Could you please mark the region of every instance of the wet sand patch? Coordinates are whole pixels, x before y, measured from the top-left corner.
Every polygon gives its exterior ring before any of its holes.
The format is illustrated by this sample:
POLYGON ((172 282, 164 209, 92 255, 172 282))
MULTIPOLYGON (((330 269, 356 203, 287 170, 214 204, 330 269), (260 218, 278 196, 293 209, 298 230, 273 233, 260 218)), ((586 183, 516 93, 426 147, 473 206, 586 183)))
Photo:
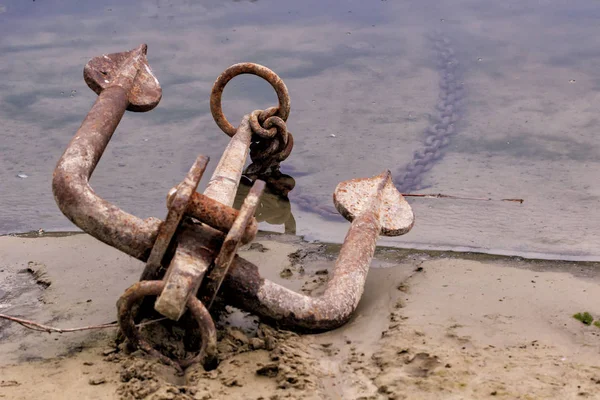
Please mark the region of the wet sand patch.
MULTIPOLYGON (((340 329, 316 335, 302 335, 275 329, 240 311, 229 308, 219 323, 219 367, 208 372, 199 367, 189 368, 183 376, 138 351, 131 353, 125 344, 115 342, 115 330, 61 335, 28 331, 19 326, 0 322, 0 398, 15 399, 51 398, 130 399, 274 399, 291 398, 338 399, 539 398, 595 398, 600 387, 600 328, 575 320, 574 313, 587 311, 595 317, 600 316, 600 281, 595 264, 563 263, 437 252, 433 253, 379 248, 370 270, 363 298, 352 320, 340 329)), ((14 276, 28 277, 27 287, 35 291, 33 304, 10 302, 12 312, 24 318, 63 327, 109 322, 116 318, 115 301, 125 288, 136 280, 143 265, 86 235, 35 238, 0 237, 2 288, 10 294, 14 276), (52 283, 45 288, 35 282, 34 275, 21 273, 32 262, 44 265, 44 280, 52 283)), ((293 289, 316 295, 322 290, 337 255, 336 245, 303 242, 294 236, 263 235, 240 252, 242 256, 259 265, 264 276, 293 289)))

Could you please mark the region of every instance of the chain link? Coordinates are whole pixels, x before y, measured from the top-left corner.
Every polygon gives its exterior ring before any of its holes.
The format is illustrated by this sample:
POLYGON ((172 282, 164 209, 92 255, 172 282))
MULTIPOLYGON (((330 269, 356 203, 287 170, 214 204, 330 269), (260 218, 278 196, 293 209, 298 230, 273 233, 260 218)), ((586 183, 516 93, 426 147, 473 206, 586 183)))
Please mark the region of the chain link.
POLYGON ((265 110, 256 110, 250 114, 250 124, 253 134, 253 138, 250 147, 250 156, 252 163, 244 170, 244 175, 254 180, 257 176, 266 177, 273 176, 279 173, 280 163, 286 159, 290 154, 293 148, 293 136, 287 129, 287 124, 283 119, 276 115, 277 109, 275 106, 265 110))

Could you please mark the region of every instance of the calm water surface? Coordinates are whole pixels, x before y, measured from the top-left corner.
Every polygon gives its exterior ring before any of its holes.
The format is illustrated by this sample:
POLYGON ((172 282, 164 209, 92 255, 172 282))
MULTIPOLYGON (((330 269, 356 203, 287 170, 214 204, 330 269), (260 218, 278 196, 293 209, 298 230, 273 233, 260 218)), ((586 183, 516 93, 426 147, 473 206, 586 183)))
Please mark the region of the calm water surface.
MULTIPOLYGON (((139 217, 165 217, 165 193, 182 179, 199 153, 212 157, 207 174, 211 174, 228 140, 211 119, 208 101, 213 81, 230 64, 249 61, 269 66, 285 80, 293 103, 288 125, 297 143, 281 169, 296 178, 296 187, 289 195, 290 203, 269 199, 261 210, 262 230, 292 231, 309 239, 342 242, 349 223, 314 212, 316 205, 331 206, 333 190, 338 182, 355 177, 369 177, 389 168, 397 181, 401 179, 415 152, 426 147, 427 129, 435 124, 449 92, 439 85, 445 74, 439 54, 452 54, 459 66, 455 80, 463 89, 453 128, 441 158, 419 174, 419 192, 475 197, 524 198, 524 204, 457 200, 410 199, 417 220, 414 229, 403 237, 381 239, 380 244, 426 248, 469 250, 539 257, 600 260, 599 156, 600 52, 600 6, 590 1, 409 1, 144 1, 0 0, 0 225, 0 234, 33 230, 71 230, 75 227, 60 213, 51 194, 52 169, 97 96, 83 83, 82 68, 93 56, 128 50, 147 42, 149 61, 163 88, 163 98, 157 109, 145 114, 126 114, 90 182, 98 194, 139 217)), ((245 113, 273 105, 277 99, 267 83, 245 75, 232 81, 225 91, 224 111, 236 125, 245 113)))

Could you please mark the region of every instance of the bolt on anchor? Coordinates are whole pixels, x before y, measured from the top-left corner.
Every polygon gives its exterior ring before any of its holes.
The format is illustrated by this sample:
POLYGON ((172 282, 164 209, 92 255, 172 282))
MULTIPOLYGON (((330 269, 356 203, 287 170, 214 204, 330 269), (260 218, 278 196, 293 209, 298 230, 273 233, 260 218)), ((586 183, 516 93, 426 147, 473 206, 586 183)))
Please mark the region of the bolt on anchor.
POLYGON ((214 84, 210 100, 211 111, 217 125, 231 138, 203 194, 196 191, 208 163, 208 158, 200 154, 182 182, 168 192, 167 199, 167 214, 164 220, 155 218, 139 219, 98 196, 89 185, 89 180, 125 111, 146 112, 157 106, 162 96, 162 90, 147 61, 147 45, 142 45, 130 51, 105 55, 91 59, 84 68, 84 80, 99 96, 58 162, 53 175, 53 193, 58 206, 66 217, 84 231, 101 241, 146 263, 139 281, 130 286, 117 302, 119 327, 130 343, 180 370, 194 363, 200 363, 208 368, 216 363, 216 328, 209 311, 217 295, 230 305, 256 315, 265 321, 292 330, 311 332, 335 329, 348 321, 359 303, 379 235, 395 236, 407 233, 414 225, 414 216, 410 206, 394 186, 389 170, 370 178, 355 179, 338 183, 333 198, 336 208, 351 223, 324 294, 316 297, 300 294, 261 277, 258 267, 237 255, 238 246, 251 242, 257 234, 258 224, 254 215, 266 185, 292 151, 294 138, 285 125, 291 109, 287 86, 274 72, 263 66, 250 63, 235 64, 223 72, 214 84), (133 324, 138 305, 147 297, 155 297, 154 310, 176 322, 187 310, 199 326, 201 344, 198 353, 190 359, 174 360, 156 350, 133 324), (244 116, 236 129, 222 113, 221 96, 226 84, 238 74, 254 74, 267 80, 277 92, 279 106, 252 112, 244 116), (239 210, 232 207, 242 175, 251 176, 253 183, 239 210), (253 162, 243 171, 248 155, 253 162))

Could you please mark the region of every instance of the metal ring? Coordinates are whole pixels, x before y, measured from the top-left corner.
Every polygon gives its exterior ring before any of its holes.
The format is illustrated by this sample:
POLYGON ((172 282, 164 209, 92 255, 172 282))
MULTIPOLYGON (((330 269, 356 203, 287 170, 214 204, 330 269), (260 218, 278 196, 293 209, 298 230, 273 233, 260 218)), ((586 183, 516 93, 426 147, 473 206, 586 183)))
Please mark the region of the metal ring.
POLYGON ((201 338, 201 345, 199 353, 190 359, 180 360, 173 360, 152 347, 150 343, 143 338, 140 331, 136 327, 134 321, 134 306, 140 303, 145 296, 159 296, 165 286, 165 281, 139 281, 129 287, 117 302, 118 312, 118 322, 121 330, 132 345, 159 359, 166 364, 173 366, 180 372, 186 367, 199 362, 206 368, 212 368, 216 364, 217 342, 217 337, 215 325, 210 314, 202 303, 194 296, 190 296, 186 306, 198 324, 201 338))
POLYGON ((218 77, 213 86, 210 98, 210 107, 212 115, 216 123, 228 136, 232 137, 236 132, 236 128, 230 124, 223 113, 221 101, 223 91, 227 83, 236 76, 242 74, 252 74, 261 77, 271 84, 277 95, 279 103, 277 115, 286 122, 290 112, 290 100, 287 88, 281 78, 271 70, 261 65, 253 63, 240 63, 235 64, 228 68, 218 77))
POLYGON ((275 158, 277 162, 282 162, 288 158, 293 148, 294 143, 292 134, 288 130, 288 140, 287 144, 283 150, 277 154, 276 158, 275 158))

